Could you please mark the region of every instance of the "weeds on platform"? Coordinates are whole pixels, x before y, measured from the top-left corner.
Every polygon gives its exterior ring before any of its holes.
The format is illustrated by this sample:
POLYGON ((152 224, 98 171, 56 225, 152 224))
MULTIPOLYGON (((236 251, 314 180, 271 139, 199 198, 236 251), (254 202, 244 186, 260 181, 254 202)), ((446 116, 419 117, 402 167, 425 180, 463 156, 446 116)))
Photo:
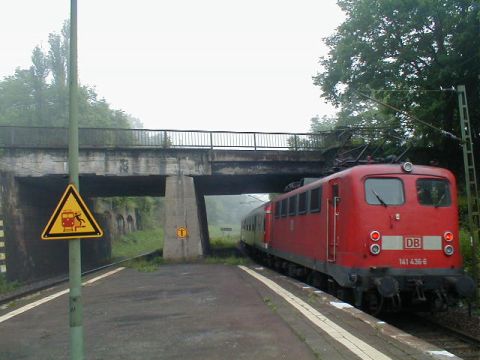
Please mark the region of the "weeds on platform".
POLYGON ((278 311, 277 310, 277 306, 273 303, 271 299, 267 297, 263 298, 264 303, 274 312, 278 311))
POLYGON ((151 259, 137 259, 129 261, 124 265, 128 268, 134 269, 140 272, 152 272, 157 271, 159 267, 165 263, 164 259, 161 257, 155 257, 151 259))
POLYGON ((207 264, 215 264, 232 265, 236 266, 241 265, 246 265, 250 263, 249 259, 244 257, 230 256, 226 257, 214 256, 210 256, 205 258, 204 262, 207 264))

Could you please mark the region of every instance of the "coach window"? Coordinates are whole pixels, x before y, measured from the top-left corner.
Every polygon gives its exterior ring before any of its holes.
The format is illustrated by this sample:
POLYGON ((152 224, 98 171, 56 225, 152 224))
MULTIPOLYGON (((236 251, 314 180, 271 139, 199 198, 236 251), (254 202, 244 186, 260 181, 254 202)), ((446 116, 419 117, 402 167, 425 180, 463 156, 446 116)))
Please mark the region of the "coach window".
POLYGON ((307 210, 307 192, 303 192, 305 193, 300 193, 298 196, 298 215, 305 214, 307 210))
POLYGON ((365 181, 365 188, 366 200, 368 204, 375 205, 382 205, 386 207, 390 205, 400 205, 404 203, 404 194, 403 183, 400 179, 396 178, 370 178, 365 181))
POLYGON ((322 188, 320 187, 321 188, 316 188, 311 190, 310 193, 310 201, 309 212, 312 213, 316 212, 320 212, 321 208, 321 204, 322 188))
POLYGON ((449 182, 445 180, 433 179, 418 179, 416 183, 417 196, 418 202, 422 205, 428 206, 443 207, 447 207, 451 205, 451 199, 449 182))
POLYGON ((280 202, 275 202, 274 216, 275 218, 279 218, 280 216, 280 210, 281 206, 280 202))
POLYGON ((294 216, 296 215, 297 205, 297 197, 296 195, 291 197, 288 200, 289 207, 288 208, 288 215, 290 216, 294 216))
POLYGON ((287 215, 287 200, 289 199, 283 199, 281 202, 281 217, 286 217, 287 215))

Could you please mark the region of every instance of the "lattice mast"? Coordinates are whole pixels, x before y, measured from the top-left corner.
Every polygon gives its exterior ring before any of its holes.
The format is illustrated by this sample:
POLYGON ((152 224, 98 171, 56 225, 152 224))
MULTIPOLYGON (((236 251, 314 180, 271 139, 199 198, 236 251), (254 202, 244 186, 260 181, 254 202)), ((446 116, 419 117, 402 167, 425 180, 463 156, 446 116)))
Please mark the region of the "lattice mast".
POLYGON ((477 294, 477 302, 480 298, 479 287, 479 282, 480 276, 478 266, 478 247, 480 223, 480 217, 479 196, 473 149, 473 145, 466 93, 466 89, 464 85, 458 85, 457 89, 460 117, 460 126, 462 141, 466 187, 467 202, 468 210, 468 224, 469 232, 471 236, 472 248, 473 273, 477 287, 476 296, 477 294))

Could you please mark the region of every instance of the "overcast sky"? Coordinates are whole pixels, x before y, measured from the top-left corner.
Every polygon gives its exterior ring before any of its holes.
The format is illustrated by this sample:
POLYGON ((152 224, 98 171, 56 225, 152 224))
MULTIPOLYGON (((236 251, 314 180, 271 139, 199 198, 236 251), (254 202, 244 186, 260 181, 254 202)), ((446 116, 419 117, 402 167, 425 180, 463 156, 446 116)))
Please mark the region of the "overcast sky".
MULTIPOLYGON (((79 62, 79 77, 82 84, 95 87, 98 94, 116 109, 120 109, 140 119, 146 128, 159 129, 198 129, 213 130, 307 132, 310 127, 310 118, 316 115, 332 114, 334 110, 320 98, 320 90, 313 85, 312 77, 319 70, 318 59, 328 51, 322 39, 331 34, 344 18, 334 0, 135 0, 78 0, 79 62)), ((65 19, 69 17, 70 0, 2 0, 0 7, 0 79, 13 74, 16 67, 27 68, 31 65, 31 52, 37 44, 48 50, 48 33, 59 32, 65 19)))

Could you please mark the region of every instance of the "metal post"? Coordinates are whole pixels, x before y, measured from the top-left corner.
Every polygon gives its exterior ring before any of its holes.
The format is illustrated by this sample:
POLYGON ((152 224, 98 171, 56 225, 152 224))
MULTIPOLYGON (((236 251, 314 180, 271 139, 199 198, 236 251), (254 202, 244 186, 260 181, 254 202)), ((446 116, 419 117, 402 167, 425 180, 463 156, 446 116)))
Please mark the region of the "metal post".
MULTIPOLYGON (((70 33, 70 51, 69 74, 69 142, 68 153, 69 175, 70 183, 75 185, 79 191, 79 163, 78 126, 78 85, 77 62, 77 0, 71 0, 70 33)), ((70 287, 69 298, 70 349, 70 358, 73 360, 84 360, 83 329, 83 308, 81 298, 81 244, 80 239, 69 240, 69 283, 70 287)))
POLYGON ((460 123, 462 139, 462 147, 463 151, 467 201, 468 213, 468 226, 472 241, 472 259, 473 275, 477 287, 476 296, 477 303, 480 300, 479 287, 478 251, 480 216, 479 196, 474 158, 473 150, 473 146, 466 93, 466 89, 464 85, 459 85, 457 89, 460 117, 460 123))

